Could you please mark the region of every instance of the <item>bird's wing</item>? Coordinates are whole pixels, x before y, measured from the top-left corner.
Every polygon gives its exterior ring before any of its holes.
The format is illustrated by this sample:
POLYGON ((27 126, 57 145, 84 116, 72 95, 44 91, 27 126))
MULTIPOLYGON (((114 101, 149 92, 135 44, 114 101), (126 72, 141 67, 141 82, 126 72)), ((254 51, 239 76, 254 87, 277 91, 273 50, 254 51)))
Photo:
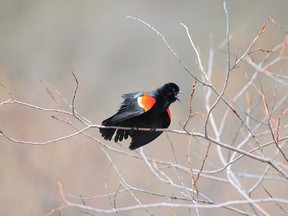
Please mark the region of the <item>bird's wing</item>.
POLYGON ((139 127, 147 128, 151 128, 151 131, 145 131, 135 130, 129 133, 132 139, 130 146, 129 145, 130 150, 133 150, 138 148, 146 144, 147 144, 155 139, 160 135, 161 135, 162 131, 155 131, 157 127, 158 128, 168 128, 169 124, 170 126, 170 121, 169 114, 166 112, 162 114, 162 115, 158 120, 156 125, 158 126, 154 127, 151 127, 151 125, 147 125, 143 122, 142 121, 140 125, 139 123, 139 127))
POLYGON ((130 143, 129 149, 132 150, 136 149, 146 144, 147 144, 155 139, 160 135, 161 135, 162 131, 153 131, 153 129, 152 128, 150 132, 144 131, 133 131, 130 135, 132 138, 131 145, 130 143))
POLYGON ((122 96, 125 100, 122 103, 120 108, 115 115, 106 120, 101 124, 105 125, 110 125, 117 124, 121 122, 132 118, 140 115, 146 112, 152 108, 156 102, 156 99, 149 94, 145 92, 137 92, 135 93, 131 93, 125 94, 122 96))

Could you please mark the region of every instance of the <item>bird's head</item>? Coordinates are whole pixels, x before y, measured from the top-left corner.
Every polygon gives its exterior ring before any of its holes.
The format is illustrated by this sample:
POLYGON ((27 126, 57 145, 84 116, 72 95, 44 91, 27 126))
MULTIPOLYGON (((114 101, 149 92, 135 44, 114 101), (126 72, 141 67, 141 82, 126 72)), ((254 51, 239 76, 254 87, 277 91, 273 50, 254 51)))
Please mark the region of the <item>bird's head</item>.
POLYGON ((170 106, 169 105, 177 100, 179 101, 178 94, 180 89, 179 88, 175 83, 167 83, 165 84, 159 88, 155 90, 155 93, 156 97, 162 98, 161 99, 166 106, 170 106))

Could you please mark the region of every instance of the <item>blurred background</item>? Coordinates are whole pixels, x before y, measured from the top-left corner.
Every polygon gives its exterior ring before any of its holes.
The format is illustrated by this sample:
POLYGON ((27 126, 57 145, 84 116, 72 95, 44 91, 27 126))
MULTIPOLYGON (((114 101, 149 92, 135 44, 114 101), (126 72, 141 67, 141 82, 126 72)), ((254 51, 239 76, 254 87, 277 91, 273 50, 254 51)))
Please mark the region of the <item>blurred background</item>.
MULTIPOLYGON (((0 0, 0 82, 5 85, 16 99, 47 108, 59 108, 47 93, 45 87, 49 88, 53 93, 61 101, 53 89, 56 88, 67 100, 71 101, 75 87, 75 81, 70 71, 75 73, 80 83, 75 103, 77 111, 97 125, 116 111, 122 101, 121 94, 141 90, 152 90, 169 81, 177 83, 183 93, 181 103, 174 103, 171 108, 173 121, 170 128, 181 129, 179 122, 183 124, 189 111, 189 95, 194 81, 167 48, 159 36, 142 24, 125 16, 129 15, 145 20, 163 34, 173 49, 190 69, 199 76, 195 56, 181 23, 187 24, 193 40, 200 52, 203 62, 207 69, 209 47, 218 47, 225 39, 226 25, 222 2, 213 0, 195 1, 90 1, 58 0, 42 1, 0 0)), ((0 215, 44 215, 62 203, 58 193, 57 182, 62 182, 65 192, 76 195, 91 196, 106 193, 104 184, 108 167, 110 163, 98 144, 81 135, 65 141, 44 146, 35 146, 16 144, 0 137, 0 215)), ((228 1, 228 8, 231 21, 231 31, 234 35, 231 44, 232 53, 243 53, 260 29, 269 15, 288 29, 287 11, 288 4, 286 0, 271 1, 267 0, 254 0, 252 1, 228 1)), ((0 106, 0 130, 17 140, 36 141, 44 141, 66 135, 75 131, 61 122, 51 118, 51 113, 36 111, 16 104, 0 106)), ((165 191, 146 166, 143 161, 111 153, 114 161, 127 181, 136 187, 173 194, 173 191, 165 191)), ((167 141, 167 137, 165 134, 144 149, 149 157, 167 161, 172 160, 171 148, 167 141)), ((226 65, 226 56, 225 52, 216 54, 213 72, 215 81, 219 80, 218 89, 223 83, 226 65)), ((169 134, 171 141, 175 143, 176 151, 187 165, 186 153, 189 137, 183 137, 176 134, 169 134)), ((275 35, 271 31, 261 45, 269 49, 280 42, 284 35, 279 32, 275 35)), ((194 98, 193 107, 195 112, 203 110, 203 89, 199 88, 194 98)), ((119 177, 111 171, 108 183, 108 191, 115 192, 119 184, 119 177)), ((100 201, 87 201, 87 205, 91 205, 100 208, 112 208, 108 201, 104 199, 100 201)), ((137 204, 131 196, 119 196, 119 206, 137 204)), ((82 215, 79 209, 70 208, 62 211, 60 215, 82 215)), ((172 210, 165 209, 153 209, 155 215, 172 215, 172 210)), ((5 89, 1 87, 0 95, 1 103, 9 98, 5 89)), ((229 211, 217 209, 214 215, 232 215, 229 211)), ((208 184, 202 190, 219 193, 214 187, 208 184)), ((234 75, 235 88, 230 91, 237 91, 237 86, 241 84, 237 75, 234 75)), ((98 129, 88 131, 102 141, 98 129)), ((146 211, 135 211, 124 214, 148 215, 146 211)), ((176 215, 186 215, 188 211, 176 210, 176 215)), ((199 147, 195 143, 193 155, 197 156, 199 147)), ((111 142, 107 144, 117 148, 117 144, 111 142)), ((190 126, 200 129, 203 124, 190 126)), ((212 215, 208 210, 203 211, 207 215, 212 215)), ((141 201, 151 203, 153 199, 141 201)), ((198 159, 195 165, 200 165, 198 159)), ((128 146, 129 142, 123 142, 128 146)))

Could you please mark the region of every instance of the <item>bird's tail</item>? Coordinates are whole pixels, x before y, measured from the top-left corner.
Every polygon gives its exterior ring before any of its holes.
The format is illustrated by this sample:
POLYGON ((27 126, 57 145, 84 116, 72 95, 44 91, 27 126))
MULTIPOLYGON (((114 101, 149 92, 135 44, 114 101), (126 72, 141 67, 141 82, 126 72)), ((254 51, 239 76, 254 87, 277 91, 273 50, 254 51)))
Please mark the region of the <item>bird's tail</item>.
MULTIPOLYGON (((109 140, 109 142, 112 138, 116 130, 117 129, 109 128, 100 128, 99 130, 101 134, 101 135, 105 140, 109 140)), ((111 126, 110 122, 111 118, 111 117, 107 119, 102 122, 102 125, 105 126, 111 126)))

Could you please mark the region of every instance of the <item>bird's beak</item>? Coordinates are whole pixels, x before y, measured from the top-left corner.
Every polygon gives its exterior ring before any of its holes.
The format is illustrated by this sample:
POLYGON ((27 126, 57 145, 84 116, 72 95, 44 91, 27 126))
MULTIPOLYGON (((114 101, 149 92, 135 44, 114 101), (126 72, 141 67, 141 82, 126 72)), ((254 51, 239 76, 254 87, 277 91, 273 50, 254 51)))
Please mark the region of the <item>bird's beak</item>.
MULTIPOLYGON (((175 95, 176 100, 180 102, 181 102, 178 96, 179 95, 175 95)), ((183 95, 184 93, 180 91, 179 90, 178 94, 183 95)))

